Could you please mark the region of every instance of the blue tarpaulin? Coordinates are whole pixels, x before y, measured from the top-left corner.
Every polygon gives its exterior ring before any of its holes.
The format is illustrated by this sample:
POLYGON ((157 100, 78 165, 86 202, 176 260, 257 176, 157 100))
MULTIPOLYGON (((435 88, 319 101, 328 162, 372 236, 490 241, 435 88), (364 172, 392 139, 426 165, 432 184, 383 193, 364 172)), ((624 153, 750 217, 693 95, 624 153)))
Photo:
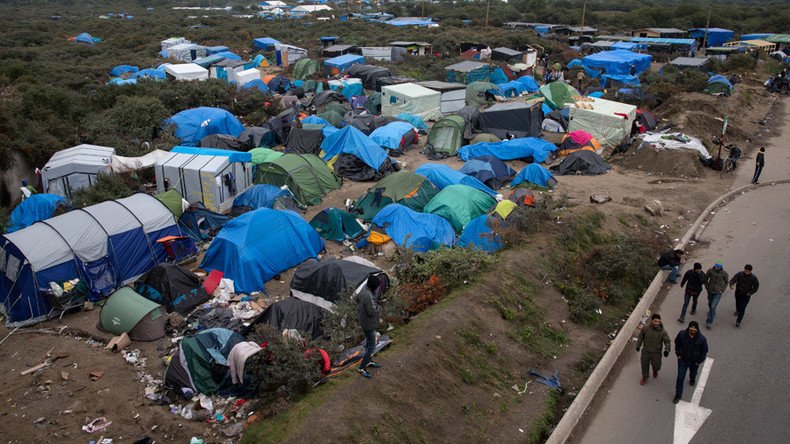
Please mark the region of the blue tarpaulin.
POLYGON ((10 216, 10 223, 6 231, 9 234, 27 227, 38 221, 49 219, 54 215, 55 210, 59 205, 67 203, 66 199, 62 196, 51 194, 40 194, 34 194, 27 198, 14 208, 10 216))
POLYGON ((207 57, 208 56, 213 55, 219 53, 227 51, 230 49, 226 46, 208 46, 206 47, 205 48, 207 57))
POLYGON ((553 185, 556 180, 550 171, 541 165, 533 163, 528 165, 517 174, 515 178, 511 181, 510 186, 515 187, 525 182, 536 185, 540 187, 547 188, 553 187, 553 185))
POLYGON ((74 38, 75 41, 81 43, 91 44, 97 43, 101 41, 101 39, 93 37, 88 33, 81 33, 74 38))
POLYGON ((515 97, 519 96, 527 91, 522 83, 516 80, 503 83, 497 84, 497 86, 501 92, 505 97, 515 97))
POLYGON ((474 177, 488 186, 492 189, 497 189, 516 175, 516 171, 511 168, 503 161, 493 156, 482 156, 468 160, 459 171, 464 174, 474 177))
POLYGON ((365 64, 365 57, 360 55, 352 54, 346 54, 340 56, 324 60, 324 65, 331 68, 337 68, 340 72, 344 72, 354 64, 365 64))
POLYGON ((268 87, 264 81, 260 79, 255 79, 248 82, 241 86, 241 89, 257 89, 262 92, 267 93, 270 91, 268 87))
POLYGON ((241 194, 235 197, 232 207, 248 207, 253 210, 261 208, 272 208, 277 198, 283 196, 291 196, 290 191, 282 189, 276 186, 268 184, 258 184, 249 188, 241 194))
POLYGON ((610 75, 631 75, 632 64, 634 65, 637 76, 650 68, 650 64, 652 60, 652 56, 624 50, 615 50, 611 51, 604 51, 586 56, 582 61, 583 66, 589 75, 596 78, 603 74, 610 75))
POLYGON ((417 168, 414 172, 425 177, 439 189, 443 189, 451 185, 465 185, 480 190, 493 197, 498 194, 476 178, 462 173, 444 164, 430 163, 425 163, 417 168))
POLYGON ((124 79, 116 77, 107 82, 108 86, 109 84, 118 85, 135 84, 138 80, 134 78, 124 79))
POLYGON ((220 149, 216 148, 206 148, 187 146, 176 146, 170 151, 177 153, 199 155, 222 156, 228 157, 230 162, 245 162, 247 163, 252 162, 252 154, 248 152, 244 152, 220 149))
MULTIPOLYGON (((718 47, 733 39, 735 33, 731 30, 719 28, 707 28, 707 47, 718 47)), ((706 28, 693 28, 689 30, 689 37, 693 39, 704 39, 706 35, 706 28)))
POLYGON ((316 231, 299 215, 291 211, 283 211, 261 208, 238 217, 228 222, 211 243, 200 266, 205 271, 219 270, 223 272, 225 277, 233 280, 236 291, 246 293, 263 290, 266 281, 308 259, 315 257, 324 249, 324 243, 316 231))
POLYGON ((465 161, 475 157, 486 156, 493 156, 502 160, 512 160, 532 157, 534 161, 539 163, 544 161, 550 153, 558 149, 554 144, 538 138, 528 137, 530 138, 521 138, 496 142, 484 142, 465 146, 459 149, 458 154, 465 161))
POLYGON ((625 50, 632 51, 642 49, 645 45, 632 42, 621 41, 612 43, 610 48, 613 50, 625 50))
POLYGON ((420 213, 399 204, 390 204, 383 208, 372 220, 372 224, 383 228, 386 233, 398 246, 412 249, 416 251, 426 251, 443 246, 452 246, 455 240, 455 232, 450 222, 440 216, 427 213, 420 213))
POLYGON ((773 35, 775 34, 767 33, 754 33, 750 34, 742 35, 740 38, 741 41, 758 40, 763 40, 768 37, 773 35))
POLYGON ((199 107, 180 112, 165 120, 165 125, 175 125, 175 136, 181 140, 181 144, 187 146, 196 146, 204 137, 214 134, 221 134, 230 135, 236 137, 245 129, 236 117, 224 109, 207 107, 199 107))
POLYGON ((163 70, 155 69, 147 68, 149 69, 144 69, 134 73, 130 78, 136 79, 145 78, 151 78, 159 80, 163 80, 166 79, 166 72, 163 70))
POLYGON ((403 120, 409 123, 417 129, 420 130, 428 129, 428 126, 423 119, 419 116, 412 114, 407 113, 397 114, 396 118, 403 120))
POLYGON ((258 38, 254 39, 254 50, 271 50, 275 49, 275 45, 281 43, 277 40, 272 38, 266 37, 258 38))
POLYGON ((315 115, 311 115, 301 120, 302 124, 315 124, 326 125, 331 127, 333 126, 331 123, 324 119, 315 115))
POLYGON ((371 140, 380 146, 384 148, 396 150, 401 148, 401 142, 404 136, 410 131, 414 131, 414 127, 410 123, 404 122, 392 122, 384 126, 375 129, 370 135, 371 140))
POLYGON ((215 55, 221 57, 228 60, 238 61, 242 60, 242 57, 232 52, 228 51, 224 51, 214 54, 215 55))
POLYGON ((321 148, 325 153, 323 158, 326 162, 333 157, 342 154, 351 154, 362 160, 365 164, 378 171, 382 164, 388 157, 387 152, 367 136, 353 126, 349 125, 342 129, 335 132, 324 139, 321 144, 321 148))
POLYGON ((498 235, 494 234, 492 230, 488 225, 489 215, 482 215, 470 221, 465 227, 459 238, 457 245, 462 247, 484 251, 492 254, 502 248, 502 240, 498 235))
POLYGON ((355 82, 351 82, 343 80, 340 85, 332 83, 329 84, 330 89, 334 91, 338 91, 342 95, 350 102, 354 96, 359 96, 363 94, 363 85, 360 81, 355 82))
POLYGON ((135 73, 139 71, 139 69, 137 66, 125 65, 119 65, 112 68, 109 75, 116 77, 126 73, 135 73))
POLYGON ((430 18, 420 19, 415 18, 413 19, 394 19, 382 22, 394 26, 435 26, 434 22, 430 18))
POLYGON ((521 83, 527 92, 534 92, 538 91, 540 87, 534 77, 526 75, 527 76, 521 76, 514 81, 521 83))

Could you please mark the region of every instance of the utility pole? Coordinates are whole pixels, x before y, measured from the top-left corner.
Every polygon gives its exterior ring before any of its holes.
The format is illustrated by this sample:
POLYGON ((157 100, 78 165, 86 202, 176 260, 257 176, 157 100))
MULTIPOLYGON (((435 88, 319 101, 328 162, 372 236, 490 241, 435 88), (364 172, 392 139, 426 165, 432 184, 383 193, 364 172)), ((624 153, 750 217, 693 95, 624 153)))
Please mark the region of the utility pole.
MULTIPOLYGON (((585 1, 583 5, 583 11, 581 19, 581 24, 580 31, 579 33, 580 37, 584 34, 585 18, 586 14, 586 9, 587 1, 585 1)), ((581 39, 580 38, 580 43, 581 43, 581 39)))
POLYGON ((490 0, 488 0, 487 4, 486 13, 485 27, 487 28, 489 25, 489 18, 490 4, 490 0))
POLYGON ((425 0, 423 0, 422 3, 421 15, 421 19, 424 19, 425 4, 425 0))
POLYGON ((703 48, 707 48, 708 30, 709 30, 711 13, 711 9, 709 9, 706 24, 703 43, 703 48))

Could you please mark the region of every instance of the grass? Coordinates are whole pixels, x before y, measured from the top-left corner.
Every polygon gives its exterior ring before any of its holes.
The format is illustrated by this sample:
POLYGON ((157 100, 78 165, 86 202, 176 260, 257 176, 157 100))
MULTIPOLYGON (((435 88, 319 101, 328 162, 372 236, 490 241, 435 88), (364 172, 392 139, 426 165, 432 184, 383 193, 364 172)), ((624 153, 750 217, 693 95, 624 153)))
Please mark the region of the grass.
POLYGON ((531 425, 528 441, 532 444, 542 443, 547 439, 554 427, 562 416, 559 411, 559 407, 561 395, 558 390, 551 390, 548 395, 545 401, 543 414, 531 425))
POLYGON ((458 330, 458 337, 450 354, 451 358, 448 363, 458 374, 459 378, 466 384, 475 385, 486 385, 498 388, 507 387, 513 376, 507 369, 499 356, 496 344, 483 339, 478 332, 482 327, 478 322, 473 322, 470 329, 466 328, 458 330))

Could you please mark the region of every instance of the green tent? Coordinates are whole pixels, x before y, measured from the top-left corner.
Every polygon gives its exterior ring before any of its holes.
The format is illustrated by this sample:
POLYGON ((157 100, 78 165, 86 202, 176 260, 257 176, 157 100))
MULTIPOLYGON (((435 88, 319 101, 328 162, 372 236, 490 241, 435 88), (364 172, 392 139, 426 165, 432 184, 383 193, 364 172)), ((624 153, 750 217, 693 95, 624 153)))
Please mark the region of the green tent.
POLYGON ((281 157, 283 153, 267 148, 255 148, 249 151, 252 156, 252 164, 258 165, 266 162, 270 162, 281 157))
POLYGON ((338 242, 342 242, 348 239, 353 239, 364 233, 364 229, 351 214, 336 208, 327 208, 318 213, 309 223, 319 234, 322 238, 338 242))
POLYGON ((551 82, 539 88, 540 95, 544 97, 547 105, 554 110, 562 109, 565 104, 575 102, 574 97, 582 95, 577 90, 568 84, 563 82, 551 82))
POLYGON ((331 102, 331 103, 324 105, 322 110, 319 106, 321 113, 334 112, 342 116, 345 115, 348 109, 345 105, 335 102, 331 102))
POLYGON ((355 217, 370 222, 382 208, 393 203, 398 203, 421 213, 427 203, 438 193, 438 189, 425 177, 409 171, 402 170, 391 174, 378 182, 364 195, 355 201, 350 212, 355 217))
POLYGON ((341 188, 342 182, 319 157, 311 154, 297 154, 287 153, 276 159, 258 165, 254 180, 256 184, 270 184, 280 187, 286 184, 297 200, 302 205, 308 206, 317 205, 328 192, 341 188))
POLYGON ((466 224, 472 220, 486 213, 496 202, 491 196, 484 192, 465 185, 449 185, 440 191, 424 208, 424 212, 438 215, 443 217, 450 222, 455 230, 460 233, 466 224))
POLYGON ((320 71, 321 67, 320 63, 318 61, 307 58, 304 58, 299 60, 295 63, 293 68, 292 77, 295 79, 303 80, 313 76, 320 71))
POLYGON ((154 197, 161 202, 172 212, 176 219, 180 218, 184 210, 182 205, 183 199, 180 193, 175 189, 171 189, 169 190, 158 194, 154 197))
POLYGON ((478 108, 482 107, 488 104, 488 101, 486 97, 486 91, 493 89, 498 90, 497 85, 489 82, 473 82, 467 86, 466 93, 466 105, 478 108))
POLYGON ((317 116, 329 122, 333 126, 338 128, 342 126, 344 121, 343 120, 343 115, 338 113, 335 111, 327 111, 317 114, 317 116))
POLYGON ((488 133, 478 133, 474 138, 470 140, 470 144, 483 143, 500 142, 501 140, 496 135, 488 133))
POLYGON ((370 114, 377 115, 381 114, 381 92, 375 92, 370 94, 367 98, 368 99, 364 106, 364 107, 370 114))
POLYGON ((463 136, 465 125, 466 124, 464 118, 458 115, 450 115, 436 122, 430 129, 427 138, 425 152, 436 157, 450 157, 456 155, 458 150, 463 144, 463 136))
POLYGON ((106 301, 101 310, 99 323, 98 327, 102 330, 117 335, 127 333, 130 339, 138 341, 152 341, 165 336, 165 325, 168 318, 165 308, 155 302, 145 298, 128 287, 122 287, 111 295, 106 301))

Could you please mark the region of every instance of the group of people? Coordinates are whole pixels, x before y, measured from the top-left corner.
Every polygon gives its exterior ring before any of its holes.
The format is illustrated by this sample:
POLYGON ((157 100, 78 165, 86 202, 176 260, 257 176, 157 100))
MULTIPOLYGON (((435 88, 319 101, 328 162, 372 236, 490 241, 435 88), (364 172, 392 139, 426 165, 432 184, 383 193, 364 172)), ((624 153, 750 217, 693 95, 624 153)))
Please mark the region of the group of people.
MULTIPOLYGON (((678 321, 683 325, 690 304, 690 312, 692 316, 696 314, 699 297, 704 287, 707 291, 708 309, 705 324, 706 328, 711 329, 716 318, 716 311, 722 295, 727 288, 734 289, 736 327, 740 327, 751 298, 759 289, 759 280, 753 272, 753 266, 748 264, 731 278, 720 260, 703 273, 702 263, 695 263, 692 269, 685 272, 680 282, 681 288, 685 287, 684 298, 678 321)), ((678 366, 674 403, 678 403, 682 396, 686 374, 689 373, 689 385, 695 386, 699 367, 704 363, 708 352, 708 343, 697 321, 690 321, 687 327, 676 335, 674 342, 678 366)), ((657 378, 661 365, 662 357, 668 357, 672 349, 672 343, 664 327, 659 314, 653 314, 650 323, 642 329, 638 337, 636 348, 637 352, 641 352, 641 368, 642 372, 641 385, 647 384, 650 366, 653 370, 653 377, 657 378)), ((658 261, 659 268, 670 272, 667 280, 671 284, 676 284, 681 265, 685 262, 683 258, 685 252, 680 249, 672 249, 663 254, 658 261)))

